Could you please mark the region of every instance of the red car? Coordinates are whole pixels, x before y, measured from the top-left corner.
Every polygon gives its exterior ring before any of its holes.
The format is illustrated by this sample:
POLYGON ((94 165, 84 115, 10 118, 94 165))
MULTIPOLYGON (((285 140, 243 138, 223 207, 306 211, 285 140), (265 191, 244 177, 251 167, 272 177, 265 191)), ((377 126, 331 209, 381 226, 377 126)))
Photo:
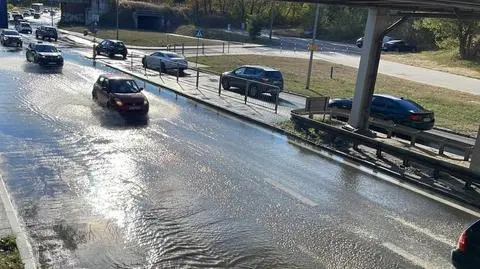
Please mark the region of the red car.
POLYGON ((478 221, 462 232, 458 241, 457 248, 452 251, 452 263, 456 269, 475 269, 480 268, 480 219, 478 221))
POLYGON ((141 92, 143 89, 139 87, 133 79, 122 75, 114 74, 107 74, 105 75, 101 75, 93 86, 92 97, 94 101, 109 109, 117 111, 122 115, 133 114, 139 114, 145 116, 148 114, 149 108, 149 103, 145 95, 141 92))

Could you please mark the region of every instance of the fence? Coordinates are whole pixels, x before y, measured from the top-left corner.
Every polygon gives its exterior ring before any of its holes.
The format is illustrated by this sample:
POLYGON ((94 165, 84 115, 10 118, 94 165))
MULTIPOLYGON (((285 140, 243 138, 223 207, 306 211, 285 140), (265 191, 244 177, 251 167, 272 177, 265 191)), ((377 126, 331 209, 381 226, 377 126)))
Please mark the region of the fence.
POLYGON ((219 96, 223 96, 241 101, 245 104, 254 104, 275 111, 277 114, 279 101, 279 94, 282 89, 277 86, 259 81, 231 75, 223 75, 204 69, 197 67, 193 68, 187 66, 182 60, 157 59, 155 64, 149 61, 148 56, 132 53, 129 56, 129 67, 130 71, 140 73, 146 76, 173 79, 181 85, 200 91, 204 90, 218 93, 219 96))

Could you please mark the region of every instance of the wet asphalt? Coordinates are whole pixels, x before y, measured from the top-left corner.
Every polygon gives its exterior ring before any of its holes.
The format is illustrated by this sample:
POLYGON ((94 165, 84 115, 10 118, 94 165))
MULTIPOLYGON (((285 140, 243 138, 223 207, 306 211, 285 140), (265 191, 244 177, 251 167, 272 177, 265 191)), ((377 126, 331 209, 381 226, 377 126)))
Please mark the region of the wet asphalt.
POLYGON ((320 156, 291 143, 284 137, 174 95, 170 92, 148 85, 145 93, 150 102, 149 121, 126 120, 115 113, 104 110, 91 101, 92 85, 100 73, 113 72, 100 64, 94 66, 73 48, 63 47, 66 60, 63 70, 46 70, 25 61, 25 51, 0 47, 0 66, 0 169, 41 266, 48 268, 450 268, 449 255, 460 233, 475 217, 320 156))

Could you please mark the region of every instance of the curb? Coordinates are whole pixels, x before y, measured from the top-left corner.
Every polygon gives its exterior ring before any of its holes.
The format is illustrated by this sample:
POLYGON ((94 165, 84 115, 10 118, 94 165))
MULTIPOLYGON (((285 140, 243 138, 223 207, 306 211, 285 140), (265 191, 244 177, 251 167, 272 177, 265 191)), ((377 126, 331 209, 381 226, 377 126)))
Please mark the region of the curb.
MULTIPOLYGON (((286 131, 268 123, 253 119, 247 116, 240 114, 217 105, 194 97, 154 82, 148 80, 136 74, 127 72, 110 64, 104 64, 108 67, 137 78, 153 85, 167 89, 183 97, 187 98, 203 105, 211 107, 224 113, 241 119, 285 136, 290 139, 293 139, 297 145, 319 154, 327 158, 358 169, 381 179, 385 180, 385 176, 390 177, 387 181, 393 184, 412 190, 413 187, 407 188, 403 181, 407 182, 426 190, 434 193, 439 194, 445 198, 453 200, 467 205, 462 210, 480 218, 480 212, 477 212, 480 206, 454 194, 442 190, 425 184, 407 175, 398 173, 376 165, 372 163, 351 155, 326 146, 317 144, 302 137, 292 132, 286 131)), ((424 191, 418 190, 417 193, 430 198, 436 200, 430 196, 426 195, 424 191)), ((453 207, 464 207, 461 205, 448 203, 444 203, 453 207)))
POLYGON ((12 231, 16 238, 17 246, 21 257, 24 264, 24 269, 36 269, 36 264, 35 259, 32 248, 28 240, 28 236, 21 225, 15 209, 12 202, 5 183, 2 176, 0 174, 0 194, 3 205, 12 231))
POLYGON ((477 137, 467 134, 454 131, 446 128, 438 127, 436 127, 432 128, 443 132, 452 134, 464 137, 473 139, 477 139, 477 137))

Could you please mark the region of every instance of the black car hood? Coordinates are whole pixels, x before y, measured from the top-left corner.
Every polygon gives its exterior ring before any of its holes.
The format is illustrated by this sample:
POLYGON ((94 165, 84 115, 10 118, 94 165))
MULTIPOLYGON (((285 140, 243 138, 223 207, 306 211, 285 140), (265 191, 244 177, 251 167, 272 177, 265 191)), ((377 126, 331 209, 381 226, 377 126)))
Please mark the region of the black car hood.
POLYGON ((136 93, 112 93, 111 96, 125 102, 132 102, 136 103, 143 102, 146 98, 143 93, 140 92, 136 93))

